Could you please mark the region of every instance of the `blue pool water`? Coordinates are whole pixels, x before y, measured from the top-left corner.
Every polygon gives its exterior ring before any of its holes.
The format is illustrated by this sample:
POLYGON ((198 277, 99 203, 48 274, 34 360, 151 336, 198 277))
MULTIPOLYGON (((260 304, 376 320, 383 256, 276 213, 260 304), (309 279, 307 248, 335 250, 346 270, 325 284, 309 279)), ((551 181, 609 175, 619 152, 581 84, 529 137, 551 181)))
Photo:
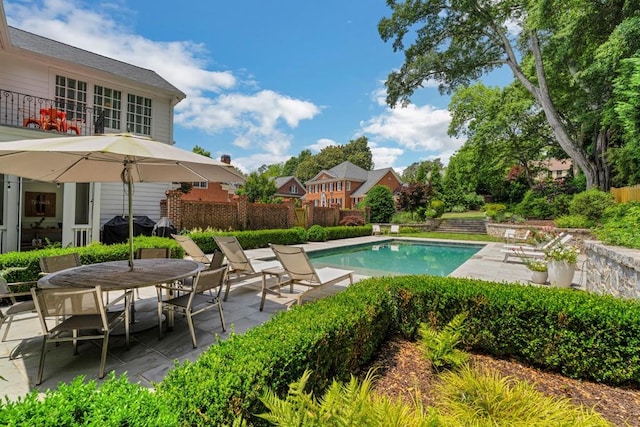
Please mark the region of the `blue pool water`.
POLYGON ((426 274, 440 276, 447 276, 481 249, 485 245, 408 241, 395 240, 386 242, 378 242, 374 244, 359 245, 339 248, 309 253, 309 257, 316 268, 327 266, 352 270, 357 273, 369 276, 382 276, 416 274, 426 274))

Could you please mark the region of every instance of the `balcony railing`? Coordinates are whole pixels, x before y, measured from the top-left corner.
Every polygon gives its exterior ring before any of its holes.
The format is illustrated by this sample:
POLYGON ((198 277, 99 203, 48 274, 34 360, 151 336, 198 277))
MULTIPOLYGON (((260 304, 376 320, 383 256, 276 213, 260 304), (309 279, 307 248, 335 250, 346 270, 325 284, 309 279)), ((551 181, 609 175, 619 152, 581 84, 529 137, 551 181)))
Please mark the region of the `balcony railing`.
POLYGON ((95 110, 80 103, 48 99, 6 90, 0 88, 0 125, 29 128, 47 132, 65 133, 75 135, 93 135, 104 131, 102 111, 95 110))

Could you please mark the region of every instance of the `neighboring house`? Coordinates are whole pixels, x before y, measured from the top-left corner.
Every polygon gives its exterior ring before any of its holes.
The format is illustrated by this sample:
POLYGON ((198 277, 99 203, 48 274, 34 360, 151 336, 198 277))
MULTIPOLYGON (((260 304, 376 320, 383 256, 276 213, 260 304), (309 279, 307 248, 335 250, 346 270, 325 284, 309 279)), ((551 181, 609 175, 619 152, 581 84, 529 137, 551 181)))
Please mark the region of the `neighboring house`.
POLYGON ((304 186, 296 177, 292 176, 288 176, 284 177, 279 177, 274 179, 277 189, 275 196, 280 197, 296 199, 300 199, 304 197, 306 193, 304 186))
POLYGON ((553 179, 563 178, 569 175, 572 168, 573 167, 571 159, 565 159, 561 160, 555 159, 548 159, 550 160, 541 161, 536 164, 541 170, 538 176, 538 179, 543 179, 549 177, 553 179))
MULTIPOLYGON (((145 135, 162 142, 171 143, 173 139, 173 118, 175 105, 185 98, 185 94, 154 72, 7 26, 3 5, 0 1, 0 141, 51 137, 61 134, 90 135, 98 133, 128 132, 145 135)), ((59 185, 0 175, 0 252, 24 249, 39 245, 45 238, 67 245, 80 246, 99 239, 101 226, 116 215, 126 215, 126 195, 120 183, 78 183, 59 185), (46 209, 33 210, 31 206, 45 206, 46 209)), ((134 216, 145 215, 156 221, 160 218, 160 202, 172 183, 136 183, 133 197, 134 216)))
POLYGON ((313 202, 315 206, 323 206, 328 207, 334 204, 347 209, 353 208, 366 197, 367 192, 376 185, 384 185, 394 192, 402 185, 402 181, 392 168, 387 168, 368 171, 361 168, 350 162, 346 161, 330 169, 321 171, 313 178, 306 182, 306 202, 313 202))
MULTIPOLYGON (((235 194, 236 186, 232 183, 208 182, 193 182, 191 190, 180 198, 183 200, 194 201, 219 202, 230 202, 235 194)), ((228 155, 222 155, 220 159, 221 162, 229 164, 231 163, 231 157, 228 155)))

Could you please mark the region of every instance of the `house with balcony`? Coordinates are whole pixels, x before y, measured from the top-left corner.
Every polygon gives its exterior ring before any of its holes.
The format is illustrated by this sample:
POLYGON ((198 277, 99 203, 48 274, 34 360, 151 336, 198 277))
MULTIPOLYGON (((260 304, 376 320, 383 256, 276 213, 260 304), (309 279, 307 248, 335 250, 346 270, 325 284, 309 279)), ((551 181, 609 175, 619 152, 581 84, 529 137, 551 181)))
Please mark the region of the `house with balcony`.
POLYGON ((387 187, 394 193, 403 185, 400 178, 392 168, 385 168, 368 171, 350 162, 346 161, 330 169, 321 171, 313 178, 305 183, 306 187, 306 201, 314 204, 314 206, 328 207, 336 205, 342 208, 349 209, 353 208, 366 197, 368 191, 376 185, 382 185, 387 187))
MULTIPOLYGON (((0 1, 0 142, 36 138, 46 138, 64 135, 90 135, 104 133, 128 132, 148 136, 161 142, 172 143, 174 107, 187 96, 155 72, 116 60, 8 26, 3 6, 0 1)), ((115 216, 126 215, 126 195, 120 183, 76 183, 59 185, 25 179, 17 176, 0 175, 0 252, 29 249, 40 246, 46 239, 66 245, 81 246, 100 239, 100 227, 115 216)), ((133 203, 135 216, 147 216, 155 221, 160 220, 160 202, 173 183, 136 183, 133 203)))

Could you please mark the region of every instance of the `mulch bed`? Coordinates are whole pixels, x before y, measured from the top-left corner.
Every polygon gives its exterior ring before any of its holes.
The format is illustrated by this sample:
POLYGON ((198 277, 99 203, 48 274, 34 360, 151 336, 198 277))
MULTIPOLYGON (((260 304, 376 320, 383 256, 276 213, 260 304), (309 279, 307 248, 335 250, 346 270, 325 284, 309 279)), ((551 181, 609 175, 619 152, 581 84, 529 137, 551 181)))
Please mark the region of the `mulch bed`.
MULTIPOLYGON (((489 369, 500 372, 504 376, 524 380, 534 385, 536 389, 548 396, 555 396, 570 399, 574 404, 592 407, 606 419, 615 425, 622 426, 640 426, 640 390, 615 387, 567 378, 559 374, 540 371, 515 361, 497 359, 486 355, 472 354, 470 362, 475 367, 481 369, 489 369)), ((431 372, 429 363, 423 356, 419 344, 399 339, 389 340, 372 366, 376 368, 376 376, 375 391, 395 399, 400 396, 404 402, 411 402, 417 392, 425 406, 435 406, 436 398, 433 392, 433 386, 437 380, 437 376, 431 372)))

